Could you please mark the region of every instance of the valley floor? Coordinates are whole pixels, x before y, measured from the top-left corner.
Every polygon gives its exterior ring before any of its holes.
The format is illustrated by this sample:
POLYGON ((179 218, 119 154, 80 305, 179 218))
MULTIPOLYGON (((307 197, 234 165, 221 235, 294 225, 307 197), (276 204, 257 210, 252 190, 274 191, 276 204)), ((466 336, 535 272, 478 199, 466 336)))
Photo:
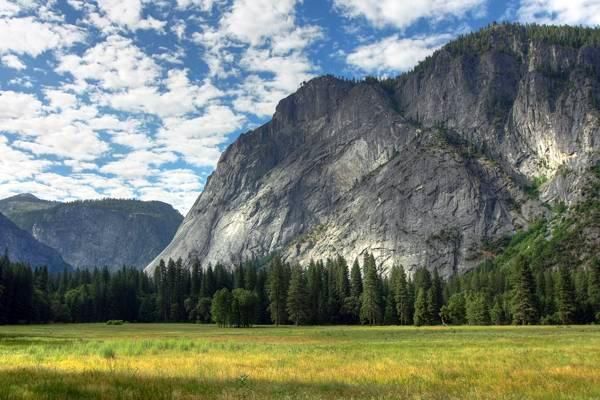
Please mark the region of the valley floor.
POLYGON ((70 325, 0 326, 0 399, 348 399, 600 399, 600 326, 544 327, 314 327, 257 327, 249 329, 223 329, 210 325, 174 324, 127 324, 120 326, 97 324, 74 324, 70 325))

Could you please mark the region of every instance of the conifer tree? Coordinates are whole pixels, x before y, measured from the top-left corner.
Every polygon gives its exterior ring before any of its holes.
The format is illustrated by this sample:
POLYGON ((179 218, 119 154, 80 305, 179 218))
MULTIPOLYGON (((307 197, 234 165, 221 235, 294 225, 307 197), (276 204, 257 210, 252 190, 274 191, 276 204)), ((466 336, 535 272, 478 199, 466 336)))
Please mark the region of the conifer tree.
POLYGON ((385 306, 384 310, 383 323, 386 325, 394 325, 398 324, 397 306, 396 306, 394 293, 389 288, 385 297, 385 306))
POLYGON ((296 326, 303 324, 308 321, 310 312, 308 300, 309 300, 308 296, 307 283, 304 271, 301 266, 298 265, 292 268, 291 277, 289 285, 289 289, 287 299, 287 310, 289 318, 296 326))
POLYGON ((271 262, 268 277, 268 294, 270 302, 269 307, 271 319, 275 325, 279 325, 285 323, 287 314, 286 309, 286 304, 288 288, 288 279, 286 267, 279 256, 275 256, 271 262))
POLYGON ((489 324, 489 309, 486 296, 484 292, 475 292, 468 295, 466 299, 466 320, 469 325, 485 325, 489 324))
POLYGON ((558 291, 557 295, 558 317, 562 324, 568 324, 574 322, 576 310, 575 299, 575 294, 573 284, 569 270, 563 265, 559 270, 558 291))
POLYGON ((398 317, 400 325, 408 325, 412 324, 410 309, 411 311, 411 302, 406 274, 403 267, 399 265, 396 278, 394 279, 392 283, 395 287, 394 291, 398 317))
POLYGON ((414 314, 413 321, 415 326, 420 326, 428 324, 428 320, 427 316, 428 310, 427 301, 425 289, 419 288, 417 292, 414 308, 414 314))
POLYGON ((442 318, 442 322, 456 325, 460 325, 465 323, 466 319, 466 302, 464 296, 461 292, 452 294, 448 301, 447 305, 442 306, 440 313, 443 317, 442 318))
POLYGON ((347 304, 347 308, 351 317, 351 322, 358 322, 360 318, 360 314, 361 296, 363 289, 361 270, 359 264, 358 259, 355 259, 351 269, 350 276, 350 296, 346 303, 347 304))
POLYGON ((518 256, 515 261, 513 266, 514 270, 512 305, 513 323, 519 325, 525 325, 537 323, 537 303, 535 295, 535 283, 528 261, 522 256, 518 256))
POLYGON ((381 304, 378 291, 378 279, 376 266, 368 255, 365 258, 364 272, 363 291, 361 298, 361 302, 360 315, 361 321, 365 322, 373 326, 381 320, 381 304))
POLYGON ((600 259, 596 258, 592 263, 590 268, 588 280, 588 301, 592 312, 592 316, 596 322, 600 322, 600 259))
POLYGON ((432 323, 440 323, 440 310, 443 304, 443 286, 442 281, 437 268, 435 268, 433 273, 431 291, 432 289, 431 298, 431 302, 430 307, 431 313, 432 323))
POLYGON ((506 317, 501 297, 499 295, 495 297, 493 306, 490 310, 490 320, 493 325, 502 325, 506 323, 506 317))

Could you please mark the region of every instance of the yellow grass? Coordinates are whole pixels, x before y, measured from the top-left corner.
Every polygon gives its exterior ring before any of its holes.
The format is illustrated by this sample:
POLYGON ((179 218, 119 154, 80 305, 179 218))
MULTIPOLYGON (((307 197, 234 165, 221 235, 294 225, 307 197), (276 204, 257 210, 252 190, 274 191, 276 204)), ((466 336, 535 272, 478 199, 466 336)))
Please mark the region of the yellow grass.
POLYGON ((213 326, 173 324, 129 324, 118 326, 81 324, 75 325, 21 326, 0 327, 0 399, 59 398, 122 399, 192 399, 199 398, 232 399, 359 399, 600 399, 600 327, 436 327, 424 328, 402 327, 260 327, 249 329, 221 329, 213 326))

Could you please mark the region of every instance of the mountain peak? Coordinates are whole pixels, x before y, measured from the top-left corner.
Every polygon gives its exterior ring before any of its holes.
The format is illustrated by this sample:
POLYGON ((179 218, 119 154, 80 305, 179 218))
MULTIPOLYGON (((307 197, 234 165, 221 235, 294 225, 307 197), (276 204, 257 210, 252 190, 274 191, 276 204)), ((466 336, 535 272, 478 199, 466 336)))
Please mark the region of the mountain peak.
POLYGON ((482 244, 502 238, 524 227, 543 211, 542 202, 551 200, 573 205, 582 189, 581 177, 597 153, 600 136, 597 91, 580 92, 576 88, 599 86, 600 31, 581 28, 510 25, 494 25, 474 34, 458 37, 410 71, 395 79, 358 82, 328 76, 312 79, 279 103, 272 121, 240 137, 225 151, 213 175, 169 246, 150 265, 149 272, 161 259, 199 260, 203 263, 232 262, 278 252, 287 260, 299 262, 342 255, 350 261, 369 251, 382 266, 402 265, 410 271, 423 266, 447 275, 465 271, 477 265, 485 254, 482 244), (526 185, 538 182, 541 176, 546 182, 534 199, 526 185), (559 171, 573 171, 567 178, 559 171))
POLYGON ((5 199, 6 200, 11 200, 30 201, 43 201, 31 193, 23 193, 21 194, 15 195, 5 199))

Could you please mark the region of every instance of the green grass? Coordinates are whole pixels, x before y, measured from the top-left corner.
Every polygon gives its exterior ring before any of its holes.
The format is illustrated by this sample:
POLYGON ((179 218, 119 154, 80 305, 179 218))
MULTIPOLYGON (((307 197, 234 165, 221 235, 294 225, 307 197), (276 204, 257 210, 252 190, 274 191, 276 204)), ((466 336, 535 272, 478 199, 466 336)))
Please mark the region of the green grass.
POLYGON ((250 329, 221 329, 214 326, 174 324, 127 324, 119 326, 100 324, 13 326, 0 327, 0 399, 338 399, 600 399, 600 326, 552 327, 302 327, 258 327, 250 329))

